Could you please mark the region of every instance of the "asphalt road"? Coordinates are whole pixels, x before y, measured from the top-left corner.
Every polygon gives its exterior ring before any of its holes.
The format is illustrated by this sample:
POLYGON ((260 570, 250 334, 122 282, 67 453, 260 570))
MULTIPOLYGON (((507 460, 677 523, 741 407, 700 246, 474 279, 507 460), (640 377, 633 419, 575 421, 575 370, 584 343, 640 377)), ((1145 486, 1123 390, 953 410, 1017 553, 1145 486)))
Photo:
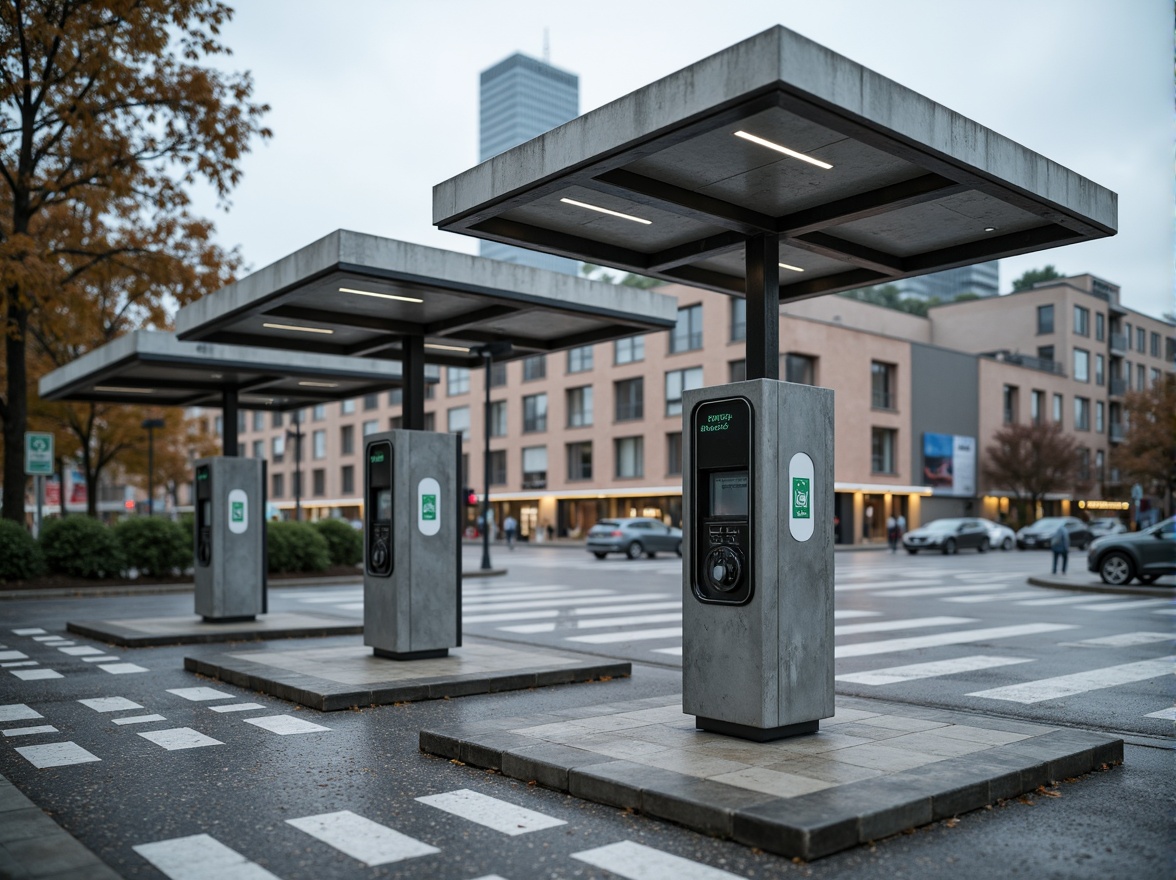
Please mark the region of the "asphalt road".
MULTIPOLYGON (((40 664, 0 669, 0 708, 25 705, 43 717, 1 723, 0 771, 108 864, 127 877, 262 877, 258 869, 282 878, 484 878, 663 876, 717 880, 707 867, 739 877, 931 878, 1172 876, 1171 604, 1134 597, 1073 594, 1026 586, 1027 575, 1048 571, 1048 554, 1000 553, 912 557, 882 553, 838 553, 836 607, 838 632, 838 692, 1125 733, 1128 743, 1125 765, 1029 797, 804 865, 419 753, 418 729, 501 713, 512 715, 673 693, 680 689, 680 583, 676 558, 596 561, 582 551, 527 546, 510 553, 496 547, 494 562, 510 569, 505 577, 465 581, 467 633, 635 660, 632 679, 324 714, 184 673, 181 660, 193 647, 118 651, 135 669, 115 675, 17 629, 64 635, 66 620, 191 613, 191 595, 0 602, 0 643, 40 664), (321 843, 307 831, 307 819, 346 811, 373 823, 354 832, 365 841, 438 850, 375 866, 321 843), (467 789, 532 811, 547 828, 513 836, 416 800, 467 789), (189 729, 217 743, 184 749, 136 735, 137 724, 113 725, 110 699, 136 702, 140 715, 162 714, 171 729, 189 729), (164 874, 145 857, 159 842, 205 834, 237 855, 201 874, 191 855, 172 853, 175 867, 164 874), (17 749, 42 740, 10 730, 48 725, 101 760, 39 768, 17 749), (246 722, 244 713, 212 711, 224 702, 193 700, 189 689, 210 686, 234 698, 325 729, 291 735, 246 722), (627 875, 610 874, 592 864, 593 851, 627 842, 639 856, 627 875), (51 666, 62 678, 21 680, 13 672, 51 666), (688 860, 664 866, 664 855, 688 860)), ((356 587, 277 589, 271 591, 271 610, 309 609, 363 616, 356 587)), ((470 547, 466 564, 476 568, 479 555, 470 547)))

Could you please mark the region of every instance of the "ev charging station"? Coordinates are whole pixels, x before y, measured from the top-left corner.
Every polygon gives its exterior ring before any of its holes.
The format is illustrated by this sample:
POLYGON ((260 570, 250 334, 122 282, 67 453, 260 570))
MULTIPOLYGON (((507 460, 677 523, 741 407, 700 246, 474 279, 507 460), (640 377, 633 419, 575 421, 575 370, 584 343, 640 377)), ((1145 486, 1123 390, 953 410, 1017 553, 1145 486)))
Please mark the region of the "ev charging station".
POLYGON ((684 473, 683 712, 695 715, 697 728, 762 741, 817 731, 819 720, 834 715, 833 614, 833 391, 765 378, 686 392, 684 396, 684 473))
POLYGON ((396 430, 367 436, 365 443, 364 642, 378 656, 402 661, 447 656, 449 648, 461 647, 461 557, 459 515, 460 436, 413 430, 396 430))
POLYGON ((250 620, 266 612, 266 572, 264 463, 256 459, 214 457, 197 460, 195 464, 195 609, 208 623, 250 620))

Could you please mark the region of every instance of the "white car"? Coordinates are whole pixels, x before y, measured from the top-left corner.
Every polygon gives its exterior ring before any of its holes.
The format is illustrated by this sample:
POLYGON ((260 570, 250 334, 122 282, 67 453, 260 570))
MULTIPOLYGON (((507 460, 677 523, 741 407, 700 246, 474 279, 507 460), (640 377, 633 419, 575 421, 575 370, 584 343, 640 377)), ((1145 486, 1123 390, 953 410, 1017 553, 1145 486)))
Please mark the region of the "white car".
POLYGON ((1014 530, 1007 526, 987 519, 980 520, 988 531, 989 537, 989 545, 991 549, 1010 550, 1014 547, 1016 538, 1014 530))

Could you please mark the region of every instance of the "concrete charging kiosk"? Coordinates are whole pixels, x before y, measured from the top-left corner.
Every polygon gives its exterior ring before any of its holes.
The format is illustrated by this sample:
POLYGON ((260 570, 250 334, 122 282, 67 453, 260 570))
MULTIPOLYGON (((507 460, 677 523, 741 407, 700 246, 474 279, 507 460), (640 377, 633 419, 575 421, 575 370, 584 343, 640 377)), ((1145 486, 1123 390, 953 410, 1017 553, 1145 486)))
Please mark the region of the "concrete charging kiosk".
POLYGON ((266 575, 264 465, 260 460, 228 457, 198 459, 195 464, 195 610, 208 622, 223 622, 252 619, 266 612, 266 575))
POLYGON ((833 616, 833 391, 765 378, 685 392, 684 477, 683 712, 694 715, 700 729, 762 741, 817 731, 819 720, 834 715, 833 616))
POLYGON ((447 656, 449 648, 461 646, 461 576, 459 506, 460 439, 458 435, 411 430, 398 430, 367 436, 365 443, 365 469, 364 642, 379 656, 403 661, 447 656))

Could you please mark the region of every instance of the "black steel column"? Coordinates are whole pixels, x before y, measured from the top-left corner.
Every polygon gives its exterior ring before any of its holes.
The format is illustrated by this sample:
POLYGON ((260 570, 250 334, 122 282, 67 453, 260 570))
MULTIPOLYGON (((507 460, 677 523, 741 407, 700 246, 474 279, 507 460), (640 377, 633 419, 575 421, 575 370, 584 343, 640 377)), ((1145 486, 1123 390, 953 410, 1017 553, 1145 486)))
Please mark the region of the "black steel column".
POLYGON ((746 379, 762 378, 779 379, 779 236, 775 234, 760 234, 747 239, 745 250, 746 286, 746 379))
POLYGON ((424 430, 425 375, 424 338, 420 336, 406 336, 403 341, 402 375, 403 379, 402 413, 403 427, 410 430, 424 430))
POLYGON ((238 427, 238 396, 236 390, 225 390, 222 396, 222 452, 225 457, 235 457, 239 455, 238 427))
POLYGON ((485 391, 484 396, 484 421, 483 474, 484 479, 483 514, 483 549, 480 570, 488 571, 492 568, 489 544, 490 511, 489 490, 490 485, 491 439, 491 389, 492 355, 488 348, 483 350, 485 391))

